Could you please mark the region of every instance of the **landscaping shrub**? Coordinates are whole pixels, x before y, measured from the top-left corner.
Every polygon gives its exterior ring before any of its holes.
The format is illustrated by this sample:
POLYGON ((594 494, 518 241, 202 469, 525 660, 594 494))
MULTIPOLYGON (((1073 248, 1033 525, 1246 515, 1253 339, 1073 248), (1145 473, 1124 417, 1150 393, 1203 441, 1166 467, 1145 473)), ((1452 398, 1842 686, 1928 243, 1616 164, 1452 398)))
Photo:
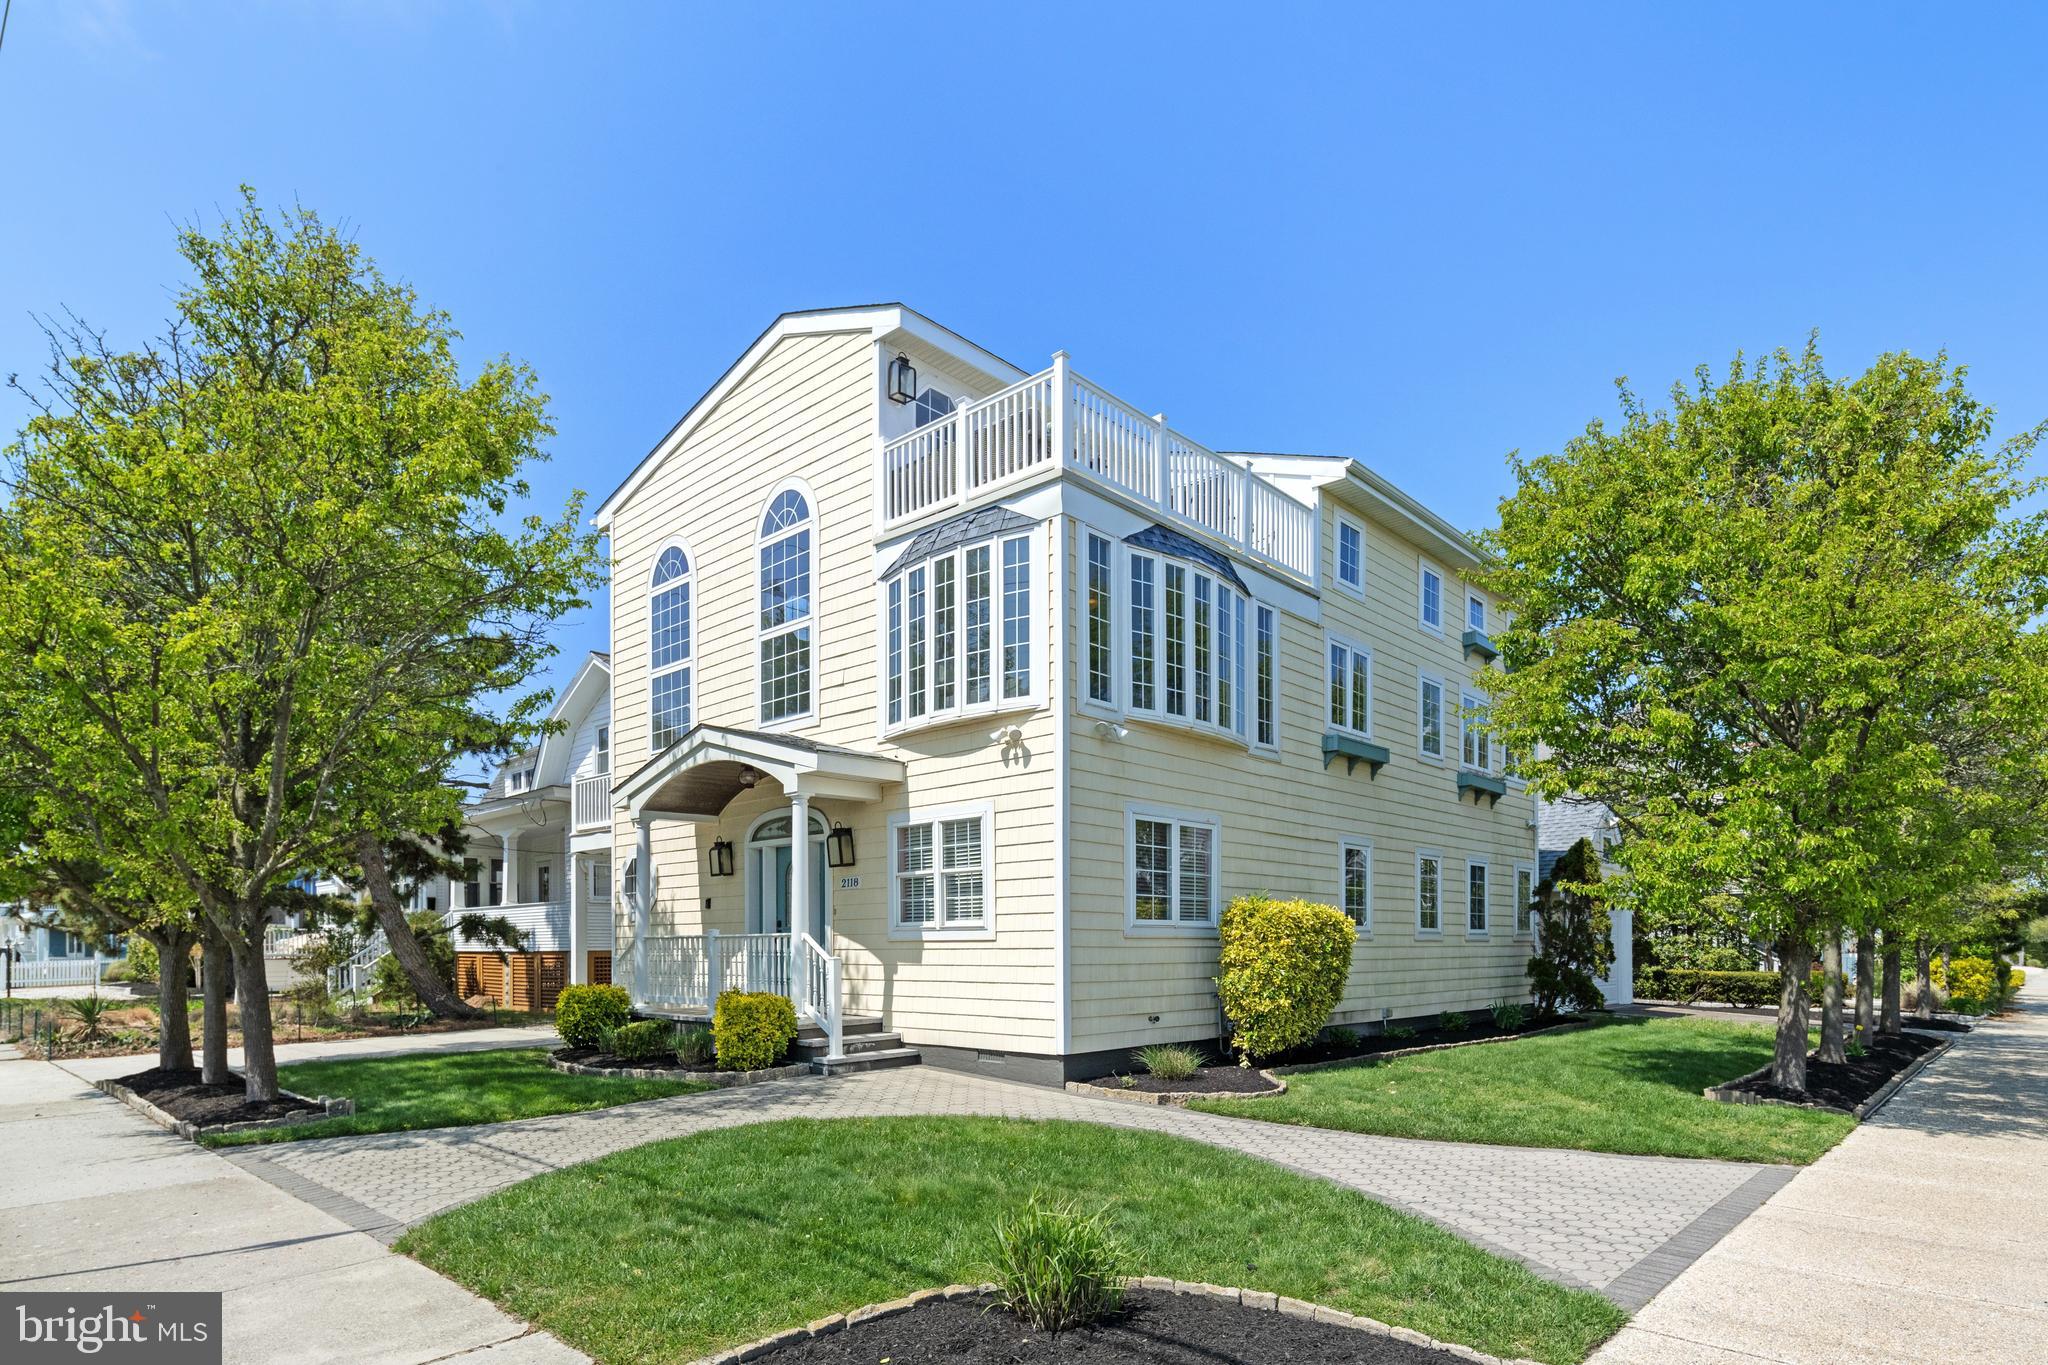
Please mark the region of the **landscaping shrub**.
POLYGON ((711 1062, 715 1055, 713 1033, 709 1027, 698 1024, 683 1024, 676 1027, 674 1035, 673 1046, 676 1056, 685 1066, 702 1066, 711 1062))
POLYGON ((110 999, 99 996, 96 991, 86 997, 63 1000, 60 1006, 79 1024, 81 1040, 89 1043, 100 1041, 103 1034, 103 1024, 115 1005, 110 999))
POLYGON ((1325 1030, 1323 1037, 1327 1044, 1336 1049, 1347 1051, 1357 1048, 1361 1040, 1357 1031, 1349 1027, 1337 1026, 1325 1030))
POLYGON ((643 1020, 618 1026, 608 1031, 605 1050, 618 1059, 629 1062, 651 1061, 669 1053, 669 1029, 657 1020, 643 1020))
POLYGON ((1933 981, 1937 988, 1944 990, 1952 999, 1963 998, 1981 1002, 1995 997, 1997 984, 1996 969, 1991 959, 1980 957, 1957 957, 1950 960, 1945 970, 1941 961, 1936 958, 1932 968, 1933 981))
POLYGON ((136 934, 129 937, 125 961, 133 980, 153 982, 159 980, 160 964, 160 955, 156 944, 136 934))
POLYGON ((1183 1080, 1195 1074, 1205 1062, 1202 1054, 1193 1048, 1177 1044, 1163 1044, 1140 1048, 1133 1054, 1134 1060, 1150 1074, 1166 1082, 1183 1080))
POLYGON ((1439 1014, 1438 1027, 1441 1032, 1453 1034, 1464 1032, 1469 1028, 1471 1020, 1465 1012, 1454 1010, 1445 1010, 1439 1014))
POLYGON ((625 988, 612 985, 570 985, 560 991, 556 1006, 556 1028, 567 1046, 578 1049, 594 1049, 601 1045, 604 1032, 628 1023, 631 1012, 630 996, 625 988))
MULTIPOLYGON (((455 985, 456 955, 451 930, 438 911, 411 911, 406 917, 408 925, 440 981, 452 991, 455 985)), ((393 954, 385 953, 372 967, 371 995, 377 1002, 403 1009, 417 1008, 421 1004, 414 983, 393 954)))
POLYGON ((717 1068, 734 1071, 758 1070, 775 1065, 797 1036, 798 1026, 794 1006, 786 996, 772 993, 725 991, 716 998, 712 1026, 717 1068))
POLYGON ((1417 1029, 1412 1026, 1397 1024, 1389 1024, 1384 1028, 1383 1033, 1386 1037, 1398 1040, 1407 1040, 1417 1037, 1417 1029))
POLYGON ((1496 1027, 1504 1031, 1513 1031, 1522 1028, 1527 1020, 1527 1007, 1520 1003, 1503 1000, 1496 1002, 1489 1008, 1496 1027))
POLYGON ((1697 971, 1682 969, 1647 968, 1636 975, 1636 993, 1639 998, 1659 1000, 1666 999, 1684 1003, 1709 1002, 1751 1006, 1772 1006, 1778 1002, 1780 986, 1778 973, 1754 971, 1734 972, 1697 971))
POLYGON ((1600 856, 1589 839, 1581 839, 1559 859, 1550 876, 1537 888, 1540 951, 1530 958, 1525 968, 1539 1012, 1548 1015, 1569 1008, 1584 1012, 1604 1008, 1604 997, 1597 980, 1611 970, 1614 955, 1610 917, 1601 892, 1600 856))
POLYGON ((994 1230, 994 1255, 990 1278, 997 1286, 997 1302, 1035 1327, 1052 1334, 1097 1321, 1120 1308, 1125 1290, 1127 1255, 1108 1230, 1101 1213, 1083 1214, 1067 1205, 1042 1204, 1035 1196, 1024 1211, 999 1219, 994 1230))
POLYGON ((1313 1041, 1340 1001, 1349 970, 1356 931, 1352 921, 1335 907, 1304 901, 1279 901, 1261 895, 1235 898, 1224 911, 1220 925, 1219 974, 1215 981, 1223 1010, 1231 1025, 1231 1041, 1243 1064, 1313 1041))

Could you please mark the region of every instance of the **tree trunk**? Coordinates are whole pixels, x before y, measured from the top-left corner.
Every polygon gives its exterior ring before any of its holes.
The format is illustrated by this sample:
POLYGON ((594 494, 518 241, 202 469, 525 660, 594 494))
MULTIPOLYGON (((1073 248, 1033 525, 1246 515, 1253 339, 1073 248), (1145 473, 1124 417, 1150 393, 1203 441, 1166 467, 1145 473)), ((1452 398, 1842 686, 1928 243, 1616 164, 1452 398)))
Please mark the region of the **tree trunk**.
POLYGON ((1843 1007, 1843 969, 1840 926, 1831 926, 1827 929, 1822 954, 1823 976, 1819 1058, 1822 1062, 1839 1064, 1846 1061, 1843 1007))
POLYGON ((1902 1032, 1901 1007, 1901 985, 1902 953, 1896 937, 1891 931, 1886 931, 1883 955, 1882 1005, 1880 1026, 1882 1034, 1896 1036, 1902 1032))
POLYGON ((191 941, 190 933, 166 929, 141 935, 157 949, 159 961, 158 1001, 159 1027, 158 1067, 166 1071, 188 1071, 194 1069, 187 974, 191 941))
POLYGON ((275 1100, 279 1093, 269 1005, 269 990, 263 953, 264 916, 258 914, 249 933, 233 942, 233 963, 238 986, 239 1011, 244 1057, 245 1100, 252 1103, 275 1100))
POLYGON ((230 1084, 233 1078, 228 1063, 228 1043, 227 1004, 230 976, 230 955, 226 944, 217 934, 209 932, 203 937, 201 973, 202 1005, 202 1081, 210 1085, 230 1084))
POLYGON ((421 1004, 438 1018, 483 1019, 483 1012, 468 1005, 442 980, 414 934, 399 903, 390 878, 387 853, 381 841, 367 833, 359 838, 358 852, 370 901, 396 960, 409 979, 421 1004))
POLYGON ((1803 1094, 1806 1089, 1808 1020, 1807 984, 1811 961, 1811 949, 1802 936, 1788 935, 1777 942, 1781 988, 1771 1079, 1774 1085, 1786 1091, 1803 1094))
POLYGON ((1932 949, 1928 940, 1921 939, 1915 942, 1916 972, 1916 1018, 1925 1021, 1933 1019, 1932 949))
POLYGON ((1857 946, 1855 1020, 1855 1035, 1857 1043, 1867 1050, 1874 1044, 1875 1034, 1876 986, 1875 973, 1876 941, 1873 931, 1865 930, 1858 935, 1857 946))

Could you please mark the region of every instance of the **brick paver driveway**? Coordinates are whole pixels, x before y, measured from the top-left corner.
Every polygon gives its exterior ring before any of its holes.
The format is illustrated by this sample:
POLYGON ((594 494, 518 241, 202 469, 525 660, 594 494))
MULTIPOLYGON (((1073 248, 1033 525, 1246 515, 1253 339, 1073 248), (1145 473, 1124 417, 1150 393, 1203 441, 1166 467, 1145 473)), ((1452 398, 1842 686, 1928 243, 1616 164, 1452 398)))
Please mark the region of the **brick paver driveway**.
POLYGON ((227 1159, 388 1242, 416 1221, 533 1176, 652 1141, 711 1129, 779 1119, 938 1115, 1078 1120, 1174 1134, 1259 1157, 1351 1188, 1425 1217, 1562 1283, 1599 1290, 1629 1308, 1639 1305, 1790 1177, 1790 1168, 1420 1141, 1317 1130, 1081 1097, 1067 1092, 918 1067, 826 1079, 807 1079, 651 1101, 600 1111, 474 1127, 296 1142, 230 1151, 227 1159))

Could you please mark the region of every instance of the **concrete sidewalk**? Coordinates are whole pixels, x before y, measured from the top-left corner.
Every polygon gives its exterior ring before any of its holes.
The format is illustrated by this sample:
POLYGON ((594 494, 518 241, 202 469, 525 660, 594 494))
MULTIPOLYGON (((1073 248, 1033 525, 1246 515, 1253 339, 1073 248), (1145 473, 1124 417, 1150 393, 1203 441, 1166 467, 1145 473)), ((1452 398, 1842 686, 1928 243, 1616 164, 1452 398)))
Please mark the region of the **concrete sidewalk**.
MULTIPOLYGON (((0 1059, 0 1142, 8 1156, 0 1206, 0 1286, 12 1290, 207 1290, 223 1292, 225 1360, 313 1365, 329 1362, 417 1364, 456 1355, 483 1365, 567 1365, 587 1358, 344 1223, 152 1125, 59 1067, 34 1060, 0 1059)), ((136 1059, 125 1058, 118 1069, 134 1070, 136 1059)))
POLYGON ((1664 1289, 1599 1353, 1590 1365, 1826 1365, 1924 1360, 1969 1360, 1975 1365, 2033 1365, 2048 1358, 2048 1103, 2048 970, 2028 981, 2019 1010, 1966 1036, 1818 1163, 1804 1171, 1664 1289))

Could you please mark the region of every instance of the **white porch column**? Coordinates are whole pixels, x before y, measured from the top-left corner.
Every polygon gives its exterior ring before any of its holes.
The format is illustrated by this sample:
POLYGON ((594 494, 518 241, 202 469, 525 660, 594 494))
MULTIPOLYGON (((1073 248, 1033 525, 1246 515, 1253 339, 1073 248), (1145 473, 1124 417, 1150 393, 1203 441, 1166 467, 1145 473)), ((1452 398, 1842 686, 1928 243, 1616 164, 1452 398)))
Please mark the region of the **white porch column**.
POLYGON ((508 831, 501 836, 501 858, 503 865, 501 895, 501 905, 512 905, 520 903, 518 891, 517 846, 514 833, 508 831))
POLYGON ((807 933, 812 920, 812 901, 813 897, 809 827, 809 796, 799 791, 790 796, 792 840, 791 849, 791 943, 789 992, 793 1000, 800 1001, 802 992, 797 977, 798 966, 795 946, 799 935, 807 933))
POLYGON ((635 833, 635 894, 633 898, 633 961, 632 974, 634 1003, 639 1004, 647 1000, 648 973, 646 947, 654 892, 651 853, 651 824, 643 813, 635 812, 633 816, 635 833))
POLYGON ((586 930, 580 855, 571 850, 566 857, 566 874, 568 878, 568 949, 570 957, 568 979, 571 984, 587 984, 586 930))

